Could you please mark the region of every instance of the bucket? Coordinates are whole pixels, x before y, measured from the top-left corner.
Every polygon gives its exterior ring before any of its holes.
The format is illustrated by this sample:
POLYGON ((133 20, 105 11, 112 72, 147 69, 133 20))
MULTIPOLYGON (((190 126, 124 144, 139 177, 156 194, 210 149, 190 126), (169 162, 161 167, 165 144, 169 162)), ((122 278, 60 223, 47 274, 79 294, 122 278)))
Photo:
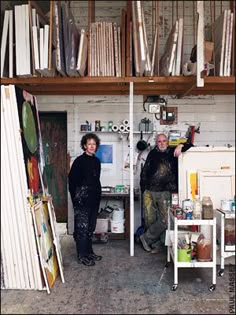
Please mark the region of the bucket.
POLYGON ((111 232, 114 233, 124 233, 124 221, 126 220, 116 221, 112 220, 110 221, 111 223, 111 232))
POLYGON ((95 234, 106 233, 108 232, 108 221, 110 220, 106 219, 102 219, 98 218, 96 223, 95 234))
POLYGON ((124 209, 120 208, 116 208, 116 210, 115 208, 112 214, 112 220, 115 221, 120 221, 124 220, 124 209))
POLYGON ((178 262, 191 262, 191 249, 178 249, 178 262))

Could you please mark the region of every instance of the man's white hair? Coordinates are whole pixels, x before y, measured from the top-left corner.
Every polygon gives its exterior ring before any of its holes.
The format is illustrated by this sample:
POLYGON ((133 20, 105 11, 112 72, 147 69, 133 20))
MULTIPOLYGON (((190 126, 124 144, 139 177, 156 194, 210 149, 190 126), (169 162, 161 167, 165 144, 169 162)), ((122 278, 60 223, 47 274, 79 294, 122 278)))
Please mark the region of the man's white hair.
POLYGON ((158 133, 156 137, 156 142, 160 136, 164 136, 168 141, 168 136, 164 133, 158 133))

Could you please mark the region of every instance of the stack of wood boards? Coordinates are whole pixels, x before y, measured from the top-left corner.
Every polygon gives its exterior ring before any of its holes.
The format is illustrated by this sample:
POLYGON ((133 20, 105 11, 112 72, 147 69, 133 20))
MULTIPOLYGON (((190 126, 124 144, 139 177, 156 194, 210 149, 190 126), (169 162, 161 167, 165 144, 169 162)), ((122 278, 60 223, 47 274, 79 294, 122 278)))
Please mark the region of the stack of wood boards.
POLYGON ((147 35, 145 22, 144 15, 143 2, 141 1, 132 1, 132 14, 133 24, 132 22, 133 28, 133 37, 134 55, 134 59, 135 75, 137 76, 141 76, 145 75, 149 76, 153 70, 152 68, 151 70, 151 64, 149 51, 147 39, 147 35))
POLYGON ((37 76, 53 77, 58 73, 63 76, 82 76, 86 75, 87 65, 87 34, 84 29, 79 32, 74 22, 73 16, 69 8, 68 2, 54 1, 50 1, 50 5, 49 20, 41 10, 35 1, 28 1, 28 4, 18 5, 14 6, 14 10, 6 10, 4 13, 4 18, 1 42, 1 77, 8 77, 19 76, 24 77, 37 76), (15 60, 12 59, 15 54, 15 60))
POLYGON ((213 27, 214 31, 214 42, 215 64, 216 76, 230 76, 231 72, 232 43, 233 37, 234 27, 233 29, 234 21, 234 13, 231 12, 231 10, 225 10, 218 18, 215 22, 213 27))
POLYGON ((121 77, 121 32, 120 27, 115 23, 102 21, 98 22, 91 23, 90 32, 90 57, 89 55, 90 63, 90 69, 89 76, 112 76, 121 77))
POLYGON ((182 59, 183 27, 183 18, 179 18, 175 23, 172 28, 171 32, 169 34, 165 47, 164 53, 160 59, 160 75, 164 76, 175 75, 177 76, 181 74, 182 66, 182 59))
POLYGON ((13 76, 13 10, 6 10, 4 14, 4 18, 3 25, 1 43, 1 77, 7 77, 12 78, 13 76))
POLYGON ((46 289, 49 294, 60 271, 62 282, 64 282, 63 270, 59 239, 56 234, 55 228, 56 222, 56 218, 51 196, 42 199, 39 194, 37 199, 30 201, 29 194, 32 186, 36 189, 39 185, 44 185, 42 177, 37 175, 39 171, 43 174, 41 163, 43 154, 42 148, 38 114, 36 98, 32 95, 12 85, 5 86, 1 85, 1 140, 3 144, 3 150, 1 156, 1 170, 2 174, 1 179, 2 188, 1 209, 1 289, 21 289, 42 290, 46 289), (41 178, 40 182, 37 180, 41 178))

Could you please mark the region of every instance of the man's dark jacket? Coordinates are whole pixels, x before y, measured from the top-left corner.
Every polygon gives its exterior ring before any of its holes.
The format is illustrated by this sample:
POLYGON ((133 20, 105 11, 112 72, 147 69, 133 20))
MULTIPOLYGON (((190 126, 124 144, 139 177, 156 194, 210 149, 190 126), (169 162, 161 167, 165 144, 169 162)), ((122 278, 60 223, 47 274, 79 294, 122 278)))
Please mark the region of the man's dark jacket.
MULTIPOLYGON (((142 170, 141 169, 141 174, 140 183, 141 191, 148 190, 157 192, 162 191, 178 192, 178 158, 174 157, 174 153, 175 147, 168 146, 166 151, 163 152, 159 150, 157 146, 150 151, 147 157, 146 161, 142 170)), ((182 147, 182 152, 186 151, 194 145, 187 143, 182 147)))

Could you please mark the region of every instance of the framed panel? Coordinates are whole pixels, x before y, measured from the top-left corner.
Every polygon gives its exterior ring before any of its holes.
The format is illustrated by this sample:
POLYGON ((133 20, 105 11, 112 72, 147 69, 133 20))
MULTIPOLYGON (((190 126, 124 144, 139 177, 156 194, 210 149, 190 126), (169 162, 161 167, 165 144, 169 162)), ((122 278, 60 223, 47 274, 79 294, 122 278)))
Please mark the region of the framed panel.
POLYGON ((218 170, 204 171, 200 170, 198 173, 198 177, 199 193, 201 200, 203 196, 210 196, 212 200, 214 209, 221 207, 221 200, 233 199, 235 192, 235 170, 227 171, 229 170, 218 170))

